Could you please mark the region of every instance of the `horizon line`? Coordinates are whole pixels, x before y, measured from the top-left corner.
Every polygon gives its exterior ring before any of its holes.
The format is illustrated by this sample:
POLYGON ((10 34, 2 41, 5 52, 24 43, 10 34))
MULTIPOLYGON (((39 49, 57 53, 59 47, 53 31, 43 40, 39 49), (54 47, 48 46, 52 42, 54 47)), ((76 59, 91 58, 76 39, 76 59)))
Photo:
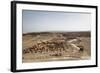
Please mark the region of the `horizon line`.
POLYGON ((50 33, 51 32, 56 32, 54 33, 59 32, 59 33, 62 32, 91 32, 91 30, 87 30, 89 31, 41 31, 33 32, 35 31, 31 32, 27 32, 23 33, 22 31, 22 34, 33 33, 42 33, 46 32, 50 33))

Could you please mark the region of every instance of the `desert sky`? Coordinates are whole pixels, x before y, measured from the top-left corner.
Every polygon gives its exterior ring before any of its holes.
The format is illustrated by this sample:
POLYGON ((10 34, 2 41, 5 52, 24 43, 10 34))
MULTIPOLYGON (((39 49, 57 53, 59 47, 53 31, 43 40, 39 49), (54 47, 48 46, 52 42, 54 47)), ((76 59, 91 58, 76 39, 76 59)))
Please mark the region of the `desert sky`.
POLYGON ((33 32, 37 32, 52 31, 90 31, 91 29, 91 25, 90 27, 91 23, 91 15, 90 13, 86 13, 72 12, 62 12, 46 11, 30 10, 23 10, 22 13, 22 17, 23 29, 23 33, 33 32))

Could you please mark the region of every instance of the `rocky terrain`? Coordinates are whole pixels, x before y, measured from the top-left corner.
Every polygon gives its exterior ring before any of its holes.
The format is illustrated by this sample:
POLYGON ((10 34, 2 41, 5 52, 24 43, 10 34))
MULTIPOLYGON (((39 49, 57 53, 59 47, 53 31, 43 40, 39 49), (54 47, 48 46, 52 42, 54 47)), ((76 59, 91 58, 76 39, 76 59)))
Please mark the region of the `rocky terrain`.
POLYGON ((22 59, 23 63, 32 62, 36 62, 51 61, 72 60, 79 60, 90 59, 91 55, 91 43, 90 39, 91 41, 90 36, 91 38, 90 34, 91 36, 90 32, 39 32, 35 33, 27 33, 23 34, 22 40, 23 38, 22 45, 22 59))

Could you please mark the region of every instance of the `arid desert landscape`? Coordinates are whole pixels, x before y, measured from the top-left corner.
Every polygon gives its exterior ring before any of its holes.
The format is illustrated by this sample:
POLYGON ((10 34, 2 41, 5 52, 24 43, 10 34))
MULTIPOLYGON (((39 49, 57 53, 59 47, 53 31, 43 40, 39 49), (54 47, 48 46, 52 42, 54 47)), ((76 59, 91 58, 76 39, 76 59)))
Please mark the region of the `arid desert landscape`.
POLYGON ((22 36, 22 63, 26 63, 39 62, 54 61, 62 61, 77 60, 86 60, 91 58, 91 33, 88 31, 84 32, 40 32, 24 33, 22 36))

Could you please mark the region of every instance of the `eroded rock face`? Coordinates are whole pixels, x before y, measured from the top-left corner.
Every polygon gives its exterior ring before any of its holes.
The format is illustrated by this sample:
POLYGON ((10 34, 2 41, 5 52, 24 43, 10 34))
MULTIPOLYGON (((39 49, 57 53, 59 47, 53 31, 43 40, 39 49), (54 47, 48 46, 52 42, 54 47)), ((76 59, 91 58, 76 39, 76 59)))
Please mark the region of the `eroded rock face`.
MULTIPOLYGON (((37 35, 37 37, 36 36, 34 37, 32 36, 31 37, 29 36, 30 39, 28 39, 28 37, 25 37, 25 35, 24 36, 25 38, 23 39, 24 40, 24 44, 23 45, 25 46, 23 47, 23 51, 22 51, 23 53, 22 54, 23 54, 23 62, 27 62, 31 60, 31 62, 34 62, 34 61, 45 61, 45 60, 53 60, 52 58, 55 58, 55 60, 60 60, 60 59, 63 60, 63 59, 66 59, 66 60, 69 59, 70 60, 70 59, 81 59, 84 53, 85 52, 86 53, 85 49, 86 47, 84 47, 85 45, 84 44, 85 42, 83 42, 83 40, 81 39, 82 37, 77 37, 77 36, 75 37, 75 35, 74 36, 75 38, 71 38, 70 40, 69 37, 67 37, 60 33, 60 34, 57 33, 57 34, 56 33, 54 34, 54 33, 53 34, 50 34, 48 33, 48 34, 46 33, 46 35, 44 35, 44 34, 42 35, 42 34, 37 35), (52 36, 51 38, 50 36, 52 36), (26 40, 25 38, 27 38, 26 40), (51 35, 49 36, 49 35, 51 35), (28 40, 27 39, 28 39, 28 40), (25 45, 26 44, 26 45, 25 45)), ((87 37, 84 38, 87 39, 87 37)), ((88 54, 86 56, 89 56, 88 54)), ((90 42, 87 42, 90 43, 90 42)), ((90 46, 90 45, 87 45, 90 46)), ((33 35, 33 34, 32 34, 33 35)))

